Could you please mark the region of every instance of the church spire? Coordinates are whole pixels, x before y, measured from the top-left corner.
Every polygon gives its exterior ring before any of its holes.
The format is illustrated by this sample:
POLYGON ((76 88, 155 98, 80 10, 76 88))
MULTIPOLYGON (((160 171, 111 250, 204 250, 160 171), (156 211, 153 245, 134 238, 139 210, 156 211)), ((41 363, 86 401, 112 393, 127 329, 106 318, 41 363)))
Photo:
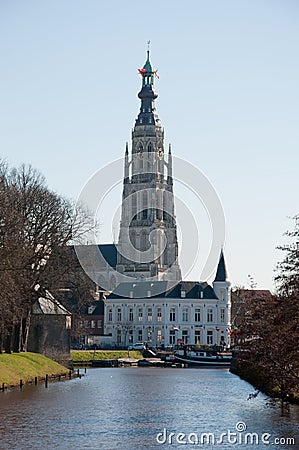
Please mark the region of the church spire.
POLYGON ((141 125, 159 125, 160 127, 159 119, 156 113, 155 103, 154 101, 158 96, 154 89, 154 79, 157 74, 157 70, 153 70, 150 60, 150 52, 148 48, 146 62, 142 68, 138 70, 139 73, 142 78, 142 86, 140 92, 137 94, 141 101, 141 105, 139 114, 136 120, 136 126, 141 125))

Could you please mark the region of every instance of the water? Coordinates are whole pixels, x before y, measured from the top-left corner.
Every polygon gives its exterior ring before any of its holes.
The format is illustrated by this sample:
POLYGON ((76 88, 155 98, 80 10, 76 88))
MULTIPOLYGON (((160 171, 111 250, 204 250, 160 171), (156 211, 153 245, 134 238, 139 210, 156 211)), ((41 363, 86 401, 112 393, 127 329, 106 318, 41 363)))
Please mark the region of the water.
POLYGON ((11 450, 93 449, 118 450, 169 448, 215 448, 236 449, 288 448, 299 449, 299 437, 298 433, 299 411, 297 406, 291 407, 288 417, 280 417, 279 407, 271 407, 267 398, 261 394, 251 400, 247 400, 249 394, 254 392, 253 387, 225 369, 214 369, 108 368, 88 370, 86 375, 80 379, 50 384, 47 390, 44 386, 25 386, 22 391, 17 390, 0 394, 0 449, 11 450), (296 438, 296 445, 274 445, 274 438, 296 438), (257 432, 259 443, 254 441, 253 445, 244 443, 244 434, 257 432), (210 443, 201 444, 200 440, 205 432, 214 434, 208 438, 210 443), (267 439, 271 446, 260 443, 263 433, 272 434, 267 439), (220 445, 220 436, 230 430, 237 435, 230 435, 230 441, 224 436, 220 445), (244 423, 247 428, 245 432, 240 431, 244 423), (184 433, 185 437, 178 437, 178 433, 184 433), (183 442, 191 443, 176 443, 177 438, 183 442), (211 445, 214 437, 216 445, 211 445), (197 438, 199 444, 193 445, 197 438), (159 444, 156 438, 160 432, 159 439, 159 444), (234 439, 241 443, 235 444, 234 439))

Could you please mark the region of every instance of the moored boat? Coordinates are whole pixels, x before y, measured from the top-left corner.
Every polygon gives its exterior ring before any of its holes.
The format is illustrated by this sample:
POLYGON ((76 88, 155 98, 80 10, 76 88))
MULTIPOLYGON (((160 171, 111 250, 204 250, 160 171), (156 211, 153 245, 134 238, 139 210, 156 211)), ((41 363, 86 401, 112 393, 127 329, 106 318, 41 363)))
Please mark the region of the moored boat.
POLYGON ((174 355, 176 362, 192 366, 207 367, 230 367, 232 356, 231 352, 222 352, 214 350, 197 349, 185 347, 182 349, 180 349, 174 352, 174 355))

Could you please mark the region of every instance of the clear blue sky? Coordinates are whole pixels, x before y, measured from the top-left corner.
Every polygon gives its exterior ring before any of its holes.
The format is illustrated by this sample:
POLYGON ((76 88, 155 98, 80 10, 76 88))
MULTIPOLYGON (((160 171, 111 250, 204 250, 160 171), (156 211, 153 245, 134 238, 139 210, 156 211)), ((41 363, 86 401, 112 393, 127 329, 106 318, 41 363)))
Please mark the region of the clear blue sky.
MULTIPOLYGON (((159 69, 160 79, 156 81, 158 114, 165 128, 166 144, 171 141, 173 153, 199 167, 208 177, 221 198, 227 221, 226 256, 230 277, 234 284, 248 285, 248 274, 252 275, 260 288, 272 288, 273 267, 281 255, 274 247, 284 241, 283 232, 292 225, 287 217, 298 213, 299 75, 299 3, 295 0, 232 0, 175 2, 166 0, 158 2, 123 1, 35 0, 0 0, 0 49, 1 59, 0 82, 0 156, 13 165, 30 163, 44 174, 50 187, 65 196, 75 199, 88 179, 97 169, 122 156, 139 108, 136 95, 141 85, 136 70, 144 64, 147 40, 151 39, 151 57, 154 67, 159 69)), ((110 217, 104 217, 102 221, 103 241, 108 241, 105 229, 110 227, 110 217)))

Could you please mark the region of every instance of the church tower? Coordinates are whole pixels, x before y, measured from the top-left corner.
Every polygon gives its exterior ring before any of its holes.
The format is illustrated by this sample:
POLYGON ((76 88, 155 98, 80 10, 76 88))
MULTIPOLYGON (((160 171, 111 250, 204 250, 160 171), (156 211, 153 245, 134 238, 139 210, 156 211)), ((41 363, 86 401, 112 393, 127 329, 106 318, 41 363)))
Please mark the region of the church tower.
POLYGON ((127 143, 125 153, 122 207, 118 247, 117 271, 127 276, 142 280, 150 279, 171 281, 172 280, 178 281, 182 278, 178 260, 178 248, 176 224, 174 208, 171 148, 169 144, 167 159, 164 150, 164 132, 157 114, 155 106, 155 101, 158 96, 154 89, 154 79, 158 72, 152 69, 148 50, 146 63, 139 71, 142 81, 142 85, 138 96, 141 101, 140 111, 136 120, 132 135, 132 147, 130 153, 127 143))

